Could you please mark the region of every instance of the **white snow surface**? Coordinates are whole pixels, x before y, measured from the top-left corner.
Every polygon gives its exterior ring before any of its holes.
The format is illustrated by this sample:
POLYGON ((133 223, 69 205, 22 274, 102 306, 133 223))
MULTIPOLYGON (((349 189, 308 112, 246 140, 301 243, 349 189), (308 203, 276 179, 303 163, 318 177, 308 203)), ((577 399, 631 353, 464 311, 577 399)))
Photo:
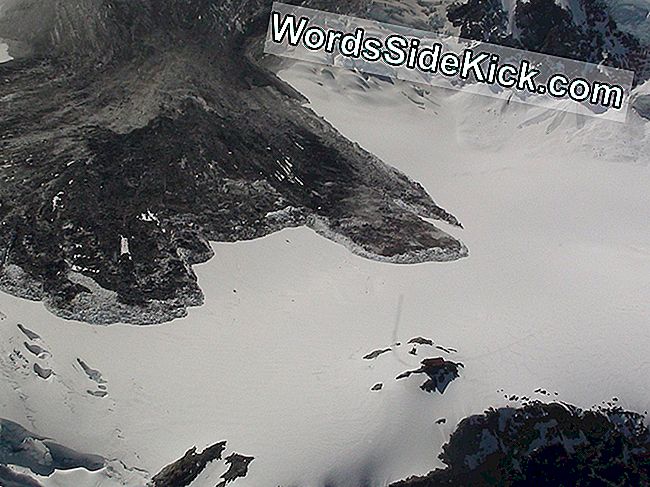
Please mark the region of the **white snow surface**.
MULTIPOLYGON (((159 326, 90 326, 53 317, 43 305, 0 294, 0 373, 0 415, 76 450, 99 454, 154 473, 195 445, 200 449, 221 440, 228 440, 228 450, 254 456, 248 477, 234 482, 235 487, 296 486, 378 487, 413 474, 424 474, 441 463, 435 457, 461 417, 508 403, 503 394, 533 396, 538 386, 552 392, 552 398, 588 407, 616 396, 622 406, 643 412, 650 406, 650 362, 647 357, 650 310, 649 125, 632 113, 627 124, 588 119, 456 92, 431 89, 424 95, 407 84, 370 81, 371 89, 363 91, 355 73, 336 71, 333 80, 313 65, 296 64, 280 74, 310 99, 310 106, 348 137, 423 184, 439 204, 461 219, 466 229, 443 227, 466 242, 471 257, 456 262, 398 266, 366 260, 304 228, 288 229, 255 241, 213 244, 215 258, 195 268, 206 297, 204 306, 190 310, 189 317, 159 326), (420 391, 421 376, 395 382, 395 376, 434 355, 465 363, 460 376, 442 396, 420 391), (404 342, 421 335, 460 352, 450 355, 423 345, 414 358, 404 342), (42 359, 29 354, 19 322, 41 337, 32 341, 49 352, 42 359), (366 353, 398 343, 403 345, 370 361, 361 359, 366 353), (32 372, 33 361, 55 372, 47 381, 32 372), (102 376, 93 380, 77 359, 102 376), (108 394, 104 397, 91 395, 101 384, 108 394), (379 381, 385 389, 369 391, 379 381), (443 416, 447 424, 433 424, 443 416), (15 357, 17 349, 27 362, 15 357)), ((109 478, 104 470, 94 474, 56 473, 75 476, 74 486, 134 485, 148 475, 125 470, 109 478)), ((212 487, 227 467, 217 461, 193 483, 193 487, 212 487)))
POLYGON ((8 45, 4 43, 0 42, 0 63, 3 63, 12 60, 13 58, 9 55, 8 50, 8 45))

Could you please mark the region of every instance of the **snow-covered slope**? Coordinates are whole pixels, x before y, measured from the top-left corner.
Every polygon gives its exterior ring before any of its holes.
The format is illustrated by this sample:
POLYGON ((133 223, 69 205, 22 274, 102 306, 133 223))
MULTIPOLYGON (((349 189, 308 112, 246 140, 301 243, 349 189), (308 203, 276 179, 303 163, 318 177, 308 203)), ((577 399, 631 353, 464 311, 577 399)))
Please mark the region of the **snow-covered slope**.
MULTIPOLYGON (((628 124, 617 124, 457 93, 384 81, 306 64, 294 64, 280 75, 310 99, 310 106, 350 138, 420 182, 463 220, 466 229, 444 228, 467 243, 471 257, 456 263, 401 266, 368 261, 302 227, 248 242, 212 244, 216 257, 196 269, 206 302, 183 319, 155 327, 94 327, 53 317, 42 305, 0 294, 0 415, 76 450, 98 454, 110 460, 112 468, 93 473, 77 469, 38 479, 47 487, 138 486, 195 444, 199 449, 226 439, 229 451, 254 456, 249 475, 233 486, 378 487, 413 474, 424 474, 439 463, 435 457, 461 417, 525 398, 557 399, 587 407, 616 397, 621 406, 643 412, 650 406, 650 364, 647 360, 647 325, 650 312, 650 230, 648 226, 650 125, 632 112, 628 124), (399 373, 417 368, 422 359, 439 356, 465 364, 443 394, 422 392, 419 375, 396 381, 399 373), (433 345, 414 346, 406 342, 418 336, 433 339, 433 345), (364 359, 371 351, 387 350, 373 359, 364 359)), ((191 484, 195 487, 214 487, 228 467, 222 461, 213 463, 191 484)))
POLYGON ((12 59, 10 55, 9 57, 8 51, 8 47, 7 44, 1 43, 0 44, 0 63, 5 62, 6 62, 12 59))
MULTIPOLYGON (((644 412, 650 404, 645 336, 650 308, 650 235, 646 215, 650 177, 647 157, 649 126, 633 114, 627 126, 590 120, 465 95, 368 80, 369 90, 356 75, 298 64, 281 75, 310 98, 312 107, 354 140, 438 192, 467 223, 462 236, 472 250, 471 258, 459 263, 398 266, 367 261, 305 229, 287 230, 253 242, 214 245, 215 258, 197 269, 207 302, 184 319, 157 327, 94 327, 54 318, 40 305, 1 295, 0 308, 7 317, 2 322, 2 415, 78 450, 96 453, 154 473, 193 445, 202 448, 224 438, 231 449, 254 457, 249 476, 234 485, 358 486, 364 478, 373 487, 433 468, 438 450, 461 417, 509 402, 503 396, 544 397, 532 392, 541 387, 553 397, 585 407, 618 396, 622 405, 644 412), (422 393, 418 377, 395 381, 397 374, 416 367, 422 358, 438 355, 465 363, 460 376, 442 395, 422 393), (39 335, 37 344, 49 352, 40 359, 27 350, 18 322, 39 335), (405 342, 416 336, 429 337, 452 353, 423 345, 414 357, 405 342), (362 359, 367 353, 398 343, 403 343, 373 360, 362 359), (35 361, 54 372, 46 381, 32 371, 35 361), (18 350, 30 362, 25 368, 7 359, 18 350), (105 385, 106 397, 98 397, 99 385, 105 385), (381 381, 382 391, 369 390, 381 381)), ((227 467, 221 462, 209 467, 192 485, 213 486, 227 467)))

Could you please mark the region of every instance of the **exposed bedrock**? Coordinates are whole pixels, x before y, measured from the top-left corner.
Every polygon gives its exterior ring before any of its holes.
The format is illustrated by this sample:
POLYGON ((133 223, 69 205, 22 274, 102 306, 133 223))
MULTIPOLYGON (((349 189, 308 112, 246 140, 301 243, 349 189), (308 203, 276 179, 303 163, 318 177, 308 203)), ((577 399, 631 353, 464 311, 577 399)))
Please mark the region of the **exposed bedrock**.
POLYGON ((29 475, 16 472, 7 466, 0 464, 0 484, 4 487, 43 487, 41 483, 29 475))
POLYGON ((196 447, 194 447, 187 451, 183 457, 171 464, 165 467, 151 479, 150 487, 182 487, 189 486, 205 469, 207 465, 214 461, 220 460, 226 447, 226 441, 215 444, 198 453, 196 447))
POLYGON ((585 411, 565 404, 533 402, 519 408, 509 407, 488 410, 484 414, 472 416, 461 421, 439 456, 447 468, 438 469, 423 477, 415 477, 393 484, 392 487, 486 486, 582 486, 609 485, 613 486, 650 485, 650 435, 643 416, 617 408, 611 408, 585 411))
POLYGON ((446 360, 440 356, 433 358, 428 358, 421 361, 421 366, 417 369, 404 372, 397 376, 396 380, 404 379, 416 374, 423 374, 429 378, 419 387, 424 391, 431 393, 436 391, 443 394, 451 382, 460 376, 459 370, 465 366, 461 363, 458 363, 446 360))
POLYGON ((464 0, 449 6, 447 16, 449 21, 459 30, 462 37, 494 43, 532 51, 630 70, 636 73, 635 84, 639 84, 650 78, 650 45, 618 27, 612 7, 602 0, 514 0, 508 3, 497 0, 464 0), (509 5, 509 11, 504 5, 509 5))
MULTIPOLYGON (((435 219, 460 226, 456 218, 435 204, 424 188, 348 140, 303 105, 303 98, 266 69, 262 48, 271 1, 73 0, 9 0, 0 19, 0 37, 30 53, 0 67, 0 288, 15 295, 46 302, 56 315, 96 323, 158 323, 185 315, 188 307, 202 304, 203 297, 191 265, 208 260, 213 252, 208 242, 253 239, 290 226, 306 225, 364 257, 398 263, 452 260, 467 255, 463 243, 420 217, 435 219)), ((308 1, 312 7, 363 15, 368 2, 359 0, 351 2, 308 1)))

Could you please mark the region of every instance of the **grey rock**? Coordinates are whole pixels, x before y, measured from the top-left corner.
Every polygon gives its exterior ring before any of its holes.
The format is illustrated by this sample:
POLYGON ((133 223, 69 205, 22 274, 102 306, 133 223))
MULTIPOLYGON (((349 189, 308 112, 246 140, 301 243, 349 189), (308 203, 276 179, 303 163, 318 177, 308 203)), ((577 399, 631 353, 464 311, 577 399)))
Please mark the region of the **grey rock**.
MULTIPOLYGON (((420 217, 435 219, 460 226, 457 219, 434 202, 424 188, 343 137, 334 128, 303 105, 305 99, 269 71, 262 48, 271 1, 137 0, 126 2, 83 0, 8 0, 0 18, 0 35, 30 45, 30 54, 0 66, 0 98, 0 142, 5 163, 0 168, 0 288, 13 294, 44 300, 49 310, 62 317, 96 323, 154 324, 185 316, 188 307, 201 305, 204 299, 191 266, 213 257, 209 241, 233 241, 257 238, 290 226, 306 225, 366 258, 398 263, 453 260, 467 256, 467 249, 460 241, 420 217)), ((369 0, 342 2, 310 0, 305 6, 364 16, 369 0)))

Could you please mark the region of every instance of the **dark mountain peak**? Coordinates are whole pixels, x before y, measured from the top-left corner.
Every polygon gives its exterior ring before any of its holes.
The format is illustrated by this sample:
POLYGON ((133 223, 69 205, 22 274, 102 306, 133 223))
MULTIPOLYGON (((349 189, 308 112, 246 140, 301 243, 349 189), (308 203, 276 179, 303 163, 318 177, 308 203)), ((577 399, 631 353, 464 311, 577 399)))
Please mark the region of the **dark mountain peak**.
POLYGON ((634 36, 618 28, 609 6, 601 0, 573 0, 567 4, 561 4, 555 0, 517 0, 509 13, 500 0, 469 0, 451 5, 448 10, 448 18, 460 31, 461 37, 569 58, 631 70, 637 73, 637 83, 647 79, 650 73, 648 62, 650 51, 634 36))
MULTIPOLYGON (((419 217, 423 216, 458 224, 456 219, 433 202, 425 189, 349 141, 303 105, 293 90, 259 64, 271 1, 36 0, 10 3, 0 23, 0 36, 33 45, 33 55, 1 65, 0 143, 3 151, 0 169, 0 287, 15 295, 44 300, 60 316, 99 323, 156 323, 186 314, 186 308, 203 302, 192 265, 212 257, 209 241, 232 241, 256 238, 289 226, 307 225, 364 257, 402 263, 456 259, 468 252, 459 241, 419 217)), ((357 14, 365 8, 365 1, 345 2, 309 2, 310 6, 357 14)))
POLYGON ((561 403, 545 403, 533 401, 520 407, 502 407, 462 419, 439 456, 447 468, 435 470, 423 477, 414 477, 391 485, 395 487, 429 487, 470 485, 475 486, 497 485, 502 486, 537 486, 650 485, 650 434, 643 415, 613 406, 584 410, 561 403))

